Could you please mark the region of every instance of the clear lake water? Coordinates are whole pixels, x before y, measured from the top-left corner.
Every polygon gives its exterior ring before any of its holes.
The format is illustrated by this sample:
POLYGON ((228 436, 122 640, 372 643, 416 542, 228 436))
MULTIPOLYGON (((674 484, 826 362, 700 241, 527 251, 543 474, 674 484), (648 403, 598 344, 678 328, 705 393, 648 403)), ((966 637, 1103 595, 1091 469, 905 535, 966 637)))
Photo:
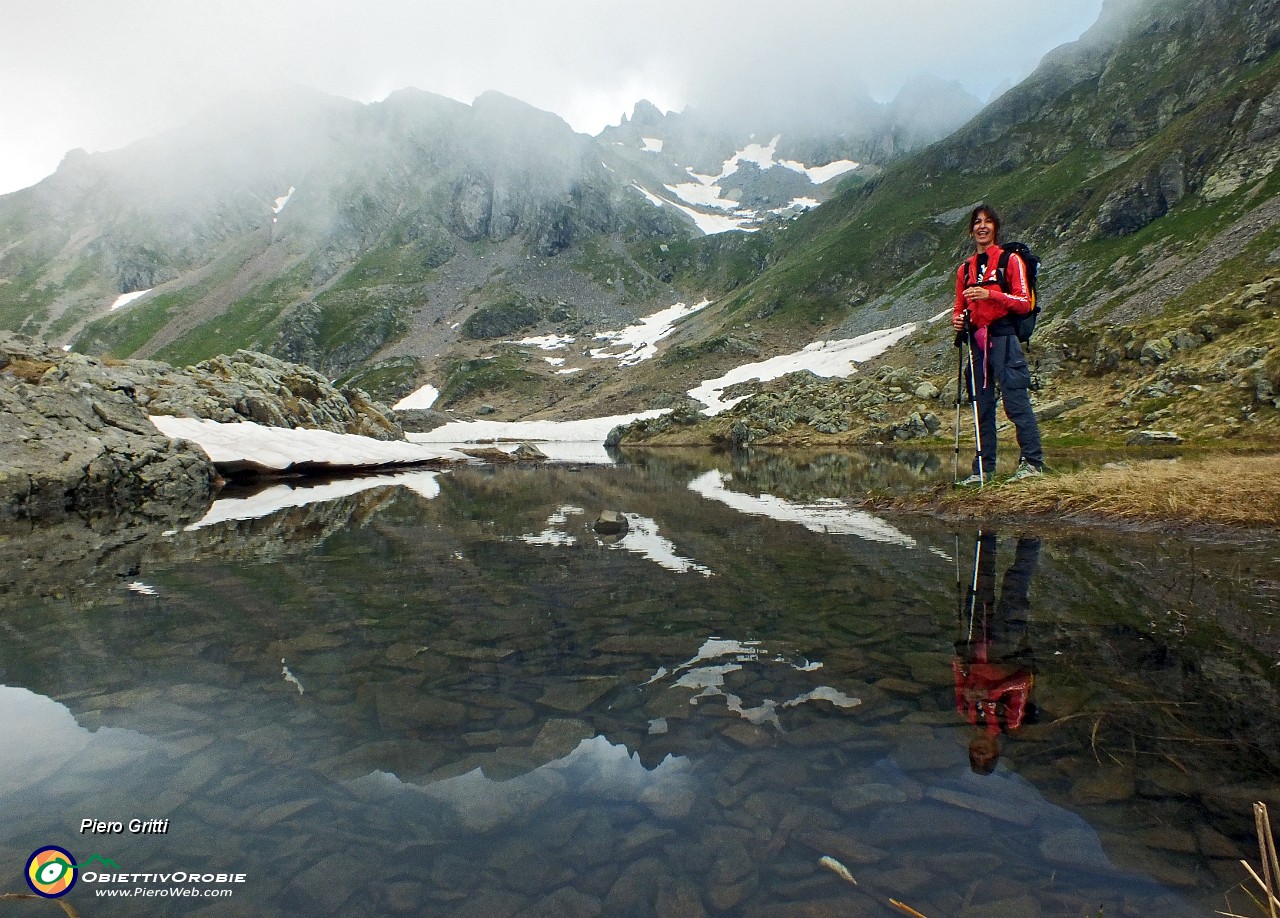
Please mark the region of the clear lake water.
MULTIPOLYGON (((951 457, 905 452, 737 456, 690 451, 630 454, 614 464, 477 467, 229 493, 204 522, 178 529, 97 523, 0 532, 0 893, 28 893, 24 866, 36 850, 55 844, 75 859, 76 883, 65 896, 84 918, 133 915, 716 916, 903 916, 991 918, 1256 915, 1241 858, 1259 866, 1253 802, 1280 812, 1280 540, 1254 533, 1213 540, 1194 533, 979 527, 858 509, 867 487, 893 490, 951 478, 951 457), (625 533, 598 532, 603 510, 623 516, 625 533), (164 882, 177 872, 216 880, 164 882)), ((2 914, 57 914, 54 904, 0 902, 2 914)))

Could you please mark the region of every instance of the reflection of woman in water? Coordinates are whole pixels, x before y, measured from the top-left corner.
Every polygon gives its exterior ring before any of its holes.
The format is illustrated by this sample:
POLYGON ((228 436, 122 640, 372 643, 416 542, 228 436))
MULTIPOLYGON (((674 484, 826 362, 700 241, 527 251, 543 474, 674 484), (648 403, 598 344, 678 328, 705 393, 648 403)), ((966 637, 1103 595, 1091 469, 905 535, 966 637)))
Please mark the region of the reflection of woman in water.
POLYGON ((961 609, 961 635, 956 644, 957 656, 953 663, 957 711, 979 730, 968 747, 971 766, 977 774, 991 774, 1000 755, 999 733, 1014 733, 1034 711, 1031 695, 1034 687, 1034 659, 1027 635, 1030 582, 1039 561, 1040 539, 1024 536, 1017 540, 1014 562, 1005 573, 998 604, 995 592, 995 565, 998 541, 995 533, 978 532, 974 577, 967 604, 961 609))

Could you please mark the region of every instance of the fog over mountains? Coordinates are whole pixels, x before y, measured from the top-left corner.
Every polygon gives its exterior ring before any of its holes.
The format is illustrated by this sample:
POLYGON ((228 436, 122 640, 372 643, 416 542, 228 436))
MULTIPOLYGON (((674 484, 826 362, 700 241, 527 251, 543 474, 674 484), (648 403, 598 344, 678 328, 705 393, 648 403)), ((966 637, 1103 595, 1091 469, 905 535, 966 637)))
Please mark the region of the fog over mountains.
POLYGON ((415 86, 468 104, 487 91, 497 91, 559 115, 579 132, 596 135, 645 97, 662 109, 765 113, 763 130, 779 130, 773 114, 809 110, 817 120, 856 105, 867 95, 887 103, 914 74, 929 73, 959 81, 980 100, 1024 77, 1048 50, 1081 34, 1095 19, 1103 0, 988 0, 983 39, 1002 51, 994 60, 974 66, 971 43, 961 39, 973 29, 971 10, 951 0, 913 0, 889 10, 872 0, 796 0, 784 6, 768 0, 653 0, 641 6, 580 0, 544 0, 536 4, 483 0, 462 4, 431 0, 369 0, 357 5, 341 0, 223 0, 215 4, 168 4, 145 0, 115 0, 110 4, 8 4, 0 39, 0 125, 0 194, 28 186, 51 174, 67 149, 109 150, 173 129, 228 95, 263 92, 297 84, 361 102, 380 101, 397 89, 415 86))
POLYGON ((1115 0, 1087 35, 1049 54, 1032 75, 983 108, 957 84, 924 80, 909 85, 888 105, 838 86, 826 111, 819 87, 792 107, 707 105, 672 114, 644 101, 596 137, 574 131, 563 119, 505 94, 487 92, 470 105, 412 89, 368 105, 308 90, 242 96, 176 130, 110 153, 70 154, 53 177, 0 199, 0 324, 96 354, 191 362, 244 347, 303 362, 391 401, 425 383, 440 389, 440 405, 504 417, 607 415, 685 405, 688 390, 736 365, 829 340, 926 320, 948 305, 950 273, 966 248, 962 219, 978 200, 998 201, 1012 230, 1045 257, 1049 319, 1127 328, 1171 308, 1188 309, 1241 278, 1265 283, 1275 247, 1280 0, 1115 0), (597 337, 660 311, 703 304, 674 327, 655 358, 627 367, 596 359, 597 337), (550 365, 529 339, 564 341, 563 363, 550 365))
POLYGON ((862 182, 903 153, 944 135, 980 107, 956 85, 915 84, 890 106, 866 100, 839 120, 816 125, 812 119, 734 125, 726 112, 663 114, 648 101, 596 139, 574 132, 561 118, 497 93, 485 93, 470 106, 417 90, 403 90, 369 106, 307 90, 240 96, 172 132, 104 154, 70 153, 54 175, 31 188, 0 198, 0 319, 6 326, 97 353, 193 361, 245 345, 311 363, 334 375, 354 371, 376 356, 430 360, 462 342, 489 340, 547 322, 562 333, 621 323, 679 299, 669 258, 672 246, 708 233, 755 230, 817 206, 842 182, 862 182))

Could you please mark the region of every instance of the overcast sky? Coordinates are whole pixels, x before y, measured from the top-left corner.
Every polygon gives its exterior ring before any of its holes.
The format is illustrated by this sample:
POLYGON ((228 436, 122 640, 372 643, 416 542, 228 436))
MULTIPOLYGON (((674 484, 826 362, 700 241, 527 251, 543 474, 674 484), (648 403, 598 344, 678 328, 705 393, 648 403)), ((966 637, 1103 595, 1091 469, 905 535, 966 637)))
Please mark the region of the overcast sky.
POLYGON ((862 83, 881 101, 888 101, 908 77, 921 72, 957 80, 984 101, 997 86, 1026 76, 1046 51, 1077 38, 1097 19, 1103 0, 989 0, 981 5, 950 0, 322 0, 0 0, 0 194, 30 185, 52 172, 68 149, 108 150, 190 121, 204 107, 232 92, 299 84, 368 103, 408 85, 468 102, 492 88, 558 114, 579 131, 595 134, 645 97, 667 111, 732 98, 795 92, 796 99, 862 83))

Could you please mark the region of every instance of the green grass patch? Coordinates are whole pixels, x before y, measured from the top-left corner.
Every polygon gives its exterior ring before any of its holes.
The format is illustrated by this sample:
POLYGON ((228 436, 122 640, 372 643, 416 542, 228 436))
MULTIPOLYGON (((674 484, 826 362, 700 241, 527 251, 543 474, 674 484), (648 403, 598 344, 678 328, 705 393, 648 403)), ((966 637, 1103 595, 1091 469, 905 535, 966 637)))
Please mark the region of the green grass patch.
POLYGON ((149 297, 135 304, 131 304, 120 312, 107 315, 88 324, 76 338, 76 349, 121 358, 130 357, 144 346, 173 318, 176 311, 198 299, 198 292, 188 289, 149 297))
POLYGON ((515 355, 504 354, 491 359, 479 359, 455 362, 448 367, 445 384, 441 387, 440 402, 442 406, 453 404, 466 397, 517 389, 524 395, 536 392, 545 387, 545 381, 540 377, 526 370, 515 355))
POLYGON ((419 369, 417 360, 413 357, 405 356, 378 362, 339 377, 335 383, 339 388, 359 388, 370 394, 374 399, 390 403, 397 400, 414 388, 419 369))
POLYGON ((157 358, 178 365, 194 364, 219 354, 227 354, 242 348, 261 351, 266 349, 272 340, 280 318, 280 307, 270 304, 264 304, 254 299, 241 299, 220 315, 196 327, 157 351, 157 358))
POLYGON ((413 239, 405 240, 403 229, 394 232, 358 260, 329 291, 335 293, 385 285, 405 285, 419 283, 427 279, 432 271, 449 260, 455 251, 449 235, 443 231, 422 234, 413 239))
MULTIPOLYGON (((177 290, 148 296, 116 313, 105 316, 89 324, 76 339, 78 348, 119 358, 132 357, 149 342, 171 321, 175 320, 184 309, 192 306, 234 278, 248 259, 259 251, 259 243, 251 239, 241 239, 232 244, 199 282, 177 290)), ((195 359, 228 352, 224 347, 195 359)))
POLYGON ((368 296, 346 296, 326 294, 317 300, 320 310, 320 320, 313 338, 322 351, 333 351, 358 335, 371 333, 381 343, 392 339, 404 326, 400 320, 399 311, 394 304, 383 301, 374 301, 368 296))
POLYGON ((496 298, 480 306, 461 325, 460 332, 463 337, 474 340, 486 340, 508 337, 538 324, 544 317, 543 307, 515 291, 508 290, 496 298))

